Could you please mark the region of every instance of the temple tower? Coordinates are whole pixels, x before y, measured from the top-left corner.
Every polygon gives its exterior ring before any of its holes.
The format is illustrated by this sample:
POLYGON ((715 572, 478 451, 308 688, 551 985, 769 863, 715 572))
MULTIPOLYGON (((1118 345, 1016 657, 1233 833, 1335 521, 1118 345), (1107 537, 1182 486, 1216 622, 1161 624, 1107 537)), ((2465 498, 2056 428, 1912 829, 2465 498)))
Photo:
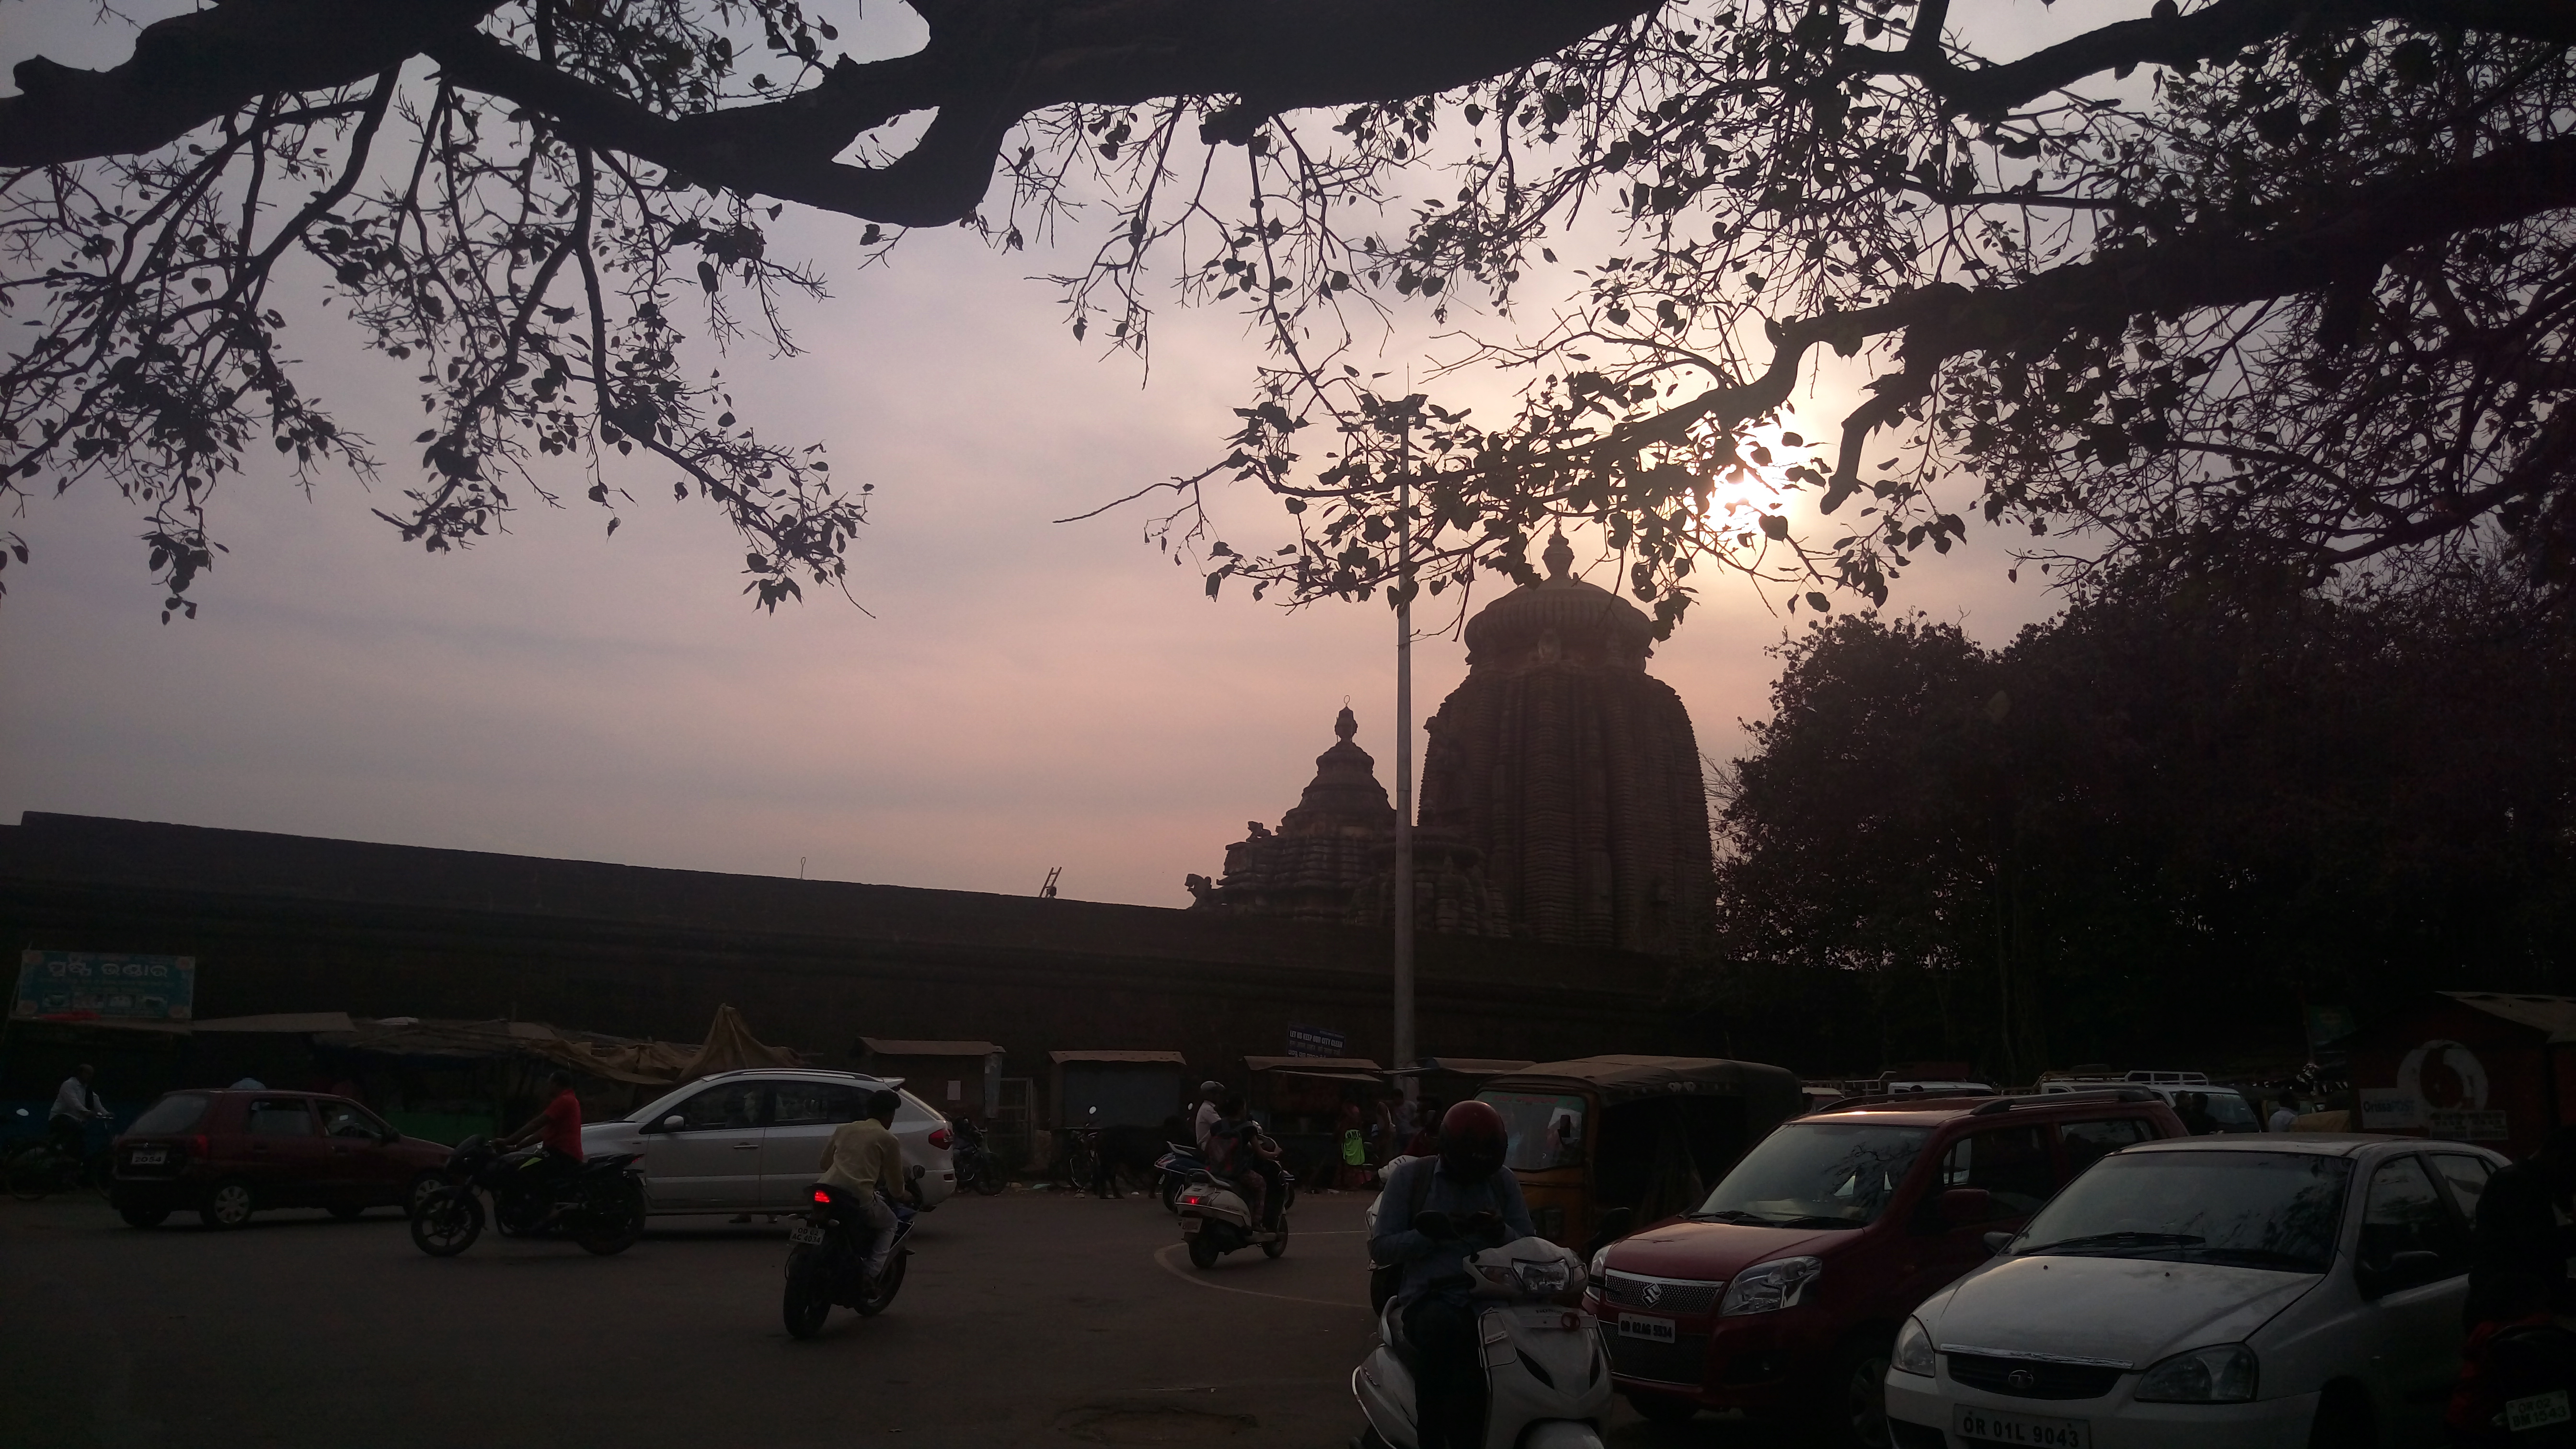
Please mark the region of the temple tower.
MULTIPOLYGON (((1227 847, 1222 875, 1216 881, 1197 874, 1185 878, 1196 909, 1338 924, 1384 924, 1390 917, 1396 812, 1374 772, 1373 758, 1355 744, 1356 719, 1346 706, 1335 721, 1336 743, 1317 758, 1315 776, 1274 832, 1258 822, 1247 822, 1247 837, 1227 847)), ((1499 936, 1508 932, 1500 902, 1487 892, 1475 852, 1450 833, 1418 832, 1414 841, 1416 917, 1424 930, 1499 936)))
POLYGON ((1701 760, 1686 709, 1673 689, 1645 673, 1654 627, 1643 612, 1611 592, 1570 575, 1573 553, 1559 533, 1542 555, 1549 576, 1495 600, 1465 625, 1470 674, 1427 724, 1420 822, 1477 849, 1485 880, 1507 908, 1513 933, 1552 942, 1681 955, 1703 944, 1713 916, 1713 870, 1701 760))

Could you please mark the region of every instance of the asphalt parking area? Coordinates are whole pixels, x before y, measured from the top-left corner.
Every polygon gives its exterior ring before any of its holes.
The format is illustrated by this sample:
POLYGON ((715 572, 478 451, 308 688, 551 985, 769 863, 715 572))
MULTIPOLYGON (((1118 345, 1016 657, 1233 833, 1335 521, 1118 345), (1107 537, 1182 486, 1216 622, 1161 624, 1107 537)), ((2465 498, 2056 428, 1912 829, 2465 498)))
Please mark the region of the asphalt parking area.
MULTIPOLYGON (((1304 1198, 1286 1257, 1236 1253, 1205 1274, 1188 1266, 1174 1223, 1149 1197, 1110 1201, 1020 1191, 991 1199, 959 1199, 922 1220, 902 1297, 873 1321, 839 1309, 816 1341, 790 1340, 778 1314, 783 1227, 662 1218, 628 1254, 599 1260, 566 1243, 485 1237, 461 1258, 434 1261, 417 1252, 390 1211, 345 1224, 316 1213, 266 1214, 236 1233, 207 1232, 183 1218, 149 1232, 123 1227, 95 1197, 0 1205, 0 1444, 127 1449, 614 1445, 627 1449, 832 1445, 1078 1446, 1088 1444, 1345 1445, 1359 1426, 1347 1374, 1374 1342, 1364 1293, 1363 1195, 1304 1198)), ((1753 1445, 1742 1429, 1710 1418, 1677 1432, 1630 1421, 1623 1407, 1611 1438, 1618 1446, 1753 1445)))

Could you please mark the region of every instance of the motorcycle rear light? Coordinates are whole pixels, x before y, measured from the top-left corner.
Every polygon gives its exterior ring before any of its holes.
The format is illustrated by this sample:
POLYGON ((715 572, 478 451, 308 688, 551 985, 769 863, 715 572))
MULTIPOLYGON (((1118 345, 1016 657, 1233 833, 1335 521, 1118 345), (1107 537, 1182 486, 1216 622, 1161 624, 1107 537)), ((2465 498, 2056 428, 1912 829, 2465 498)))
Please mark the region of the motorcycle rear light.
POLYGON ((818 1188, 813 1191, 812 1199, 816 1204, 829 1205, 831 1201, 831 1196, 827 1191, 818 1188))
POLYGON ((953 1139, 950 1130, 944 1127, 933 1131, 928 1135, 927 1142, 932 1149, 947 1150, 951 1147, 953 1139))

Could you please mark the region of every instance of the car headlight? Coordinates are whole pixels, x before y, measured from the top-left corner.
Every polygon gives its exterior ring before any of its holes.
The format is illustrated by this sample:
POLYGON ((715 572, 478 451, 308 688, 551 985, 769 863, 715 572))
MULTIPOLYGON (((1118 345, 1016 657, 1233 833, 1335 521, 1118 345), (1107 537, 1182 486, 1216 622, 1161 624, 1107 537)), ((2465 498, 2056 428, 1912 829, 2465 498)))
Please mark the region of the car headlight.
POLYGON ((1744 1270, 1730 1283, 1718 1312, 1722 1315, 1741 1315, 1773 1311, 1798 1304, 1805 1289, 1822 1273, 1821 1259, 1809 1255, 1772 1260, 1744 1270))
POLYGON ((1607 1258, 1608 1248, 1604 1247, 1593 1254, 1588 1265, 1588 1277, 1595 1281, 1599 1281, 1607 1270, 1607 1258))
POLYGON ((1910 1317, 1897 1338, 1891 1359, 1891 1366, 1899 1371, 1926 1377, 1937 1376, 1937 1352, 1930 1334, 1920 1319, 1910 1317))
POLYGON ((2163 1359, 2147 1370, 2134 1397, 2139 1401, 2160 1402, 2232 1403, 2254 1399, 2258 1378, 2257 1357, 2243 1343, 2199 1348, 2163 1359))

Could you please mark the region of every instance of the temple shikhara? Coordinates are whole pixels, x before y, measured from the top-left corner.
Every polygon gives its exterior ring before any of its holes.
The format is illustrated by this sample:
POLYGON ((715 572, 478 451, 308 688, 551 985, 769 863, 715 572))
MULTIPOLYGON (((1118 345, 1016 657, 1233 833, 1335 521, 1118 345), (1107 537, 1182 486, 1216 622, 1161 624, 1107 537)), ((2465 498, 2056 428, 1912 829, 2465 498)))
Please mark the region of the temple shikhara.
MULTIPOLYGON (((1416 915, 1424 930, 1675 955, 1702 943, 1714 910, 1712 862, 1700 757, 1686 709, 1673 689, 1644 672, 1654 632, 1650 618, 1618 595, 1571 575, 1572 552, 1560 534, 1542 555, 1549 576, 1495 600, 1465 624, 1470 674, 1428 722, 1415 850, 1416 915)), ((1275 833, 1254 822, 1246 839, 1229 846, 1221 878, 1189 877, 1196 909, 1355 924, 1383 924, 1390 911, 1395 813, 1346 707, 1337 722, 1338 743, 1318 758, 1316 777, 1275 833)))

